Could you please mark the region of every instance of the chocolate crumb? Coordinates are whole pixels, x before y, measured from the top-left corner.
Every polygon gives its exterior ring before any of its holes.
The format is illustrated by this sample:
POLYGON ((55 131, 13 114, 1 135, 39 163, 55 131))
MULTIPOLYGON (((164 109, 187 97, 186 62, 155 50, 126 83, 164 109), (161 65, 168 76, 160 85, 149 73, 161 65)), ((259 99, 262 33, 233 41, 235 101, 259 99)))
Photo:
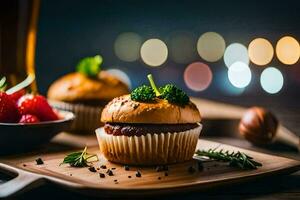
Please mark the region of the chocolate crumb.
POLYGON ((164 175, 167 176, 168 176, 168 173, 166 171, 164 175))
POLYGON ((188 172, 191 173, 191 174, 195 172, 195 170, 193 166, 191 166, 188 168, 188 172))
POLYGON ((100 170, 99 166, 97 169, 98 170, 100 170))
POLYGON ((106 165, 101 165, 100 168, 102 169, 106 169, 107 168, 106 165))
POLYGON ((158 180, 161 180, 161 177, 158 177, 158 180))
POLYGON ((113 176, 114 175, 112 170, 108 169, 106 173, 110 176, 113 176))
POLYGON ((36 159, 36 164, 39 165, 43 165, 44 163, 42 159, 41 158, 37 158, 39 159, 36 159))
POLYGON ((114 182, 117 182, 119 180, 115 179, 114 182))
POLYGON ((136 173, 136 177, 141 177, 142 176, 140 171, 137 171, 136 173))
POLYGON ((128 178, 131 178, 131 176, 128 176, 128 178))
POLYGON ((130 169, 128 165, 125 165, 124 168, 126 171, 129 171, 130 169))
POLYGON ((26 167, 28 165, 24 164, 23 163, 23 167, 26 167))
POLYGON ((198 171, 203 171, 204 169, 203 163, 200 161, 198 161, 198 171))
POLYGON ((69 175, 72 176, 72 174, 69 175))
POLYGON ((95 167, 92 166, 88 168, 90 172, 97 172, 95 168, 95 167))
POLYGON ((105 174, 103 173, 99 173, 100 178, 105 178, 105 174))
POLYGON ((112 168, 111 169, 111 170, 115 170, 117 168, 114 167, 112 168))

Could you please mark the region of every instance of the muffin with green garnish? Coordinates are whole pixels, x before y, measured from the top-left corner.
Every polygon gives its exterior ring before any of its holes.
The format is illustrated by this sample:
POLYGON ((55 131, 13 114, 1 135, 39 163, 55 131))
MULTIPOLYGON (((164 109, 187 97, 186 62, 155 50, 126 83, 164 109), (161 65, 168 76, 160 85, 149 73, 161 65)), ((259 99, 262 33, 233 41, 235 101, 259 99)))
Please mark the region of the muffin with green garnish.
POLYGON ((133 90, 131 94, 118 97, 109 102, 102 111, 101 122, 105 123, 104 127, 97 129, 96 133, 101 151, 108 160, 118 163, 136 165, 161 165, 182 162, 192 159, 202 127, 200 123, 201 119, 200 113, 194 103, 192 103, 186 93, 174 85, 168 84, 158 89, 155 85, 152 76, 148 75, 152 87, 144 85, 133 90))
POLYGON ((65 75, 52 83, 47 94, 50 104, 55 108, 74 112, 76 116, 73 125, 72 130, 78 132, 93 132, 100 124, 100 118, 99 114, 103 108, 109 101, 118 96, 129 93, 128 86, 119 79, 103 70, 101 71, 102 57, 98 55, 97 56, 84 58, 78 64, 75 72, 65 75))

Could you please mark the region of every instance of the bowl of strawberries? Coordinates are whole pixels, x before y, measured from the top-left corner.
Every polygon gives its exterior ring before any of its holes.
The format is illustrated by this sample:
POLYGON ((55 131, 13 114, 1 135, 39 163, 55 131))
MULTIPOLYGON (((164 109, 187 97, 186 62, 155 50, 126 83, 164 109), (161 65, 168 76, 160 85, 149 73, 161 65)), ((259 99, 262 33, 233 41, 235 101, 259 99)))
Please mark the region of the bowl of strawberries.
POLYGON ((75 117, 73 113, 69 112, 56 110, 51 107, 45 97, 39 94, 34 94, 26 93, 25 88, 29 83, 20 85, 5 91, 3 88, 5 80, 4 82, 2 78, 0 81, 0 136, 1 134, 0 145, 1 153, 5 153, 13 151, 27 150, 35 148, 50 141, 58 133, 69 129, 75 117))

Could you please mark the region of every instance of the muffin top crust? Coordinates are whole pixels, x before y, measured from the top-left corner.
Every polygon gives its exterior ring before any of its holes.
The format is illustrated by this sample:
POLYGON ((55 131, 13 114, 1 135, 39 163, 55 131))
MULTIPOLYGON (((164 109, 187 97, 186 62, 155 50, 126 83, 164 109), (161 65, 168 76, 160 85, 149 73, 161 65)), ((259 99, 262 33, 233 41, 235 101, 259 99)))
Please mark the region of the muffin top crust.
POLYGON ((151 102, 138 102, 131 99, 130 95, 123 95, 123 96, 115 98, 106 105, 102 112, 101 121, 105 123, 133 123, 156 124, 176 124, 197 123, 201 121, 201 117, 200 113, 195 104, 190 101, 187 105, 183 106, 178 105, 170 103, 165 99, 155 98, 155 100, 151 102))
POLYGON ((128 86, 116 77, 110 74, 103 70, 94 78, 91 78, 80 73, 76 72, 68 74, 60 78, 53 83, 50 87, 47 95, 50 100, 62 101, 67 102, 76 102, 94 100, 99 100, 108 101, 118 96, 126 94, 129 92, 128 86))

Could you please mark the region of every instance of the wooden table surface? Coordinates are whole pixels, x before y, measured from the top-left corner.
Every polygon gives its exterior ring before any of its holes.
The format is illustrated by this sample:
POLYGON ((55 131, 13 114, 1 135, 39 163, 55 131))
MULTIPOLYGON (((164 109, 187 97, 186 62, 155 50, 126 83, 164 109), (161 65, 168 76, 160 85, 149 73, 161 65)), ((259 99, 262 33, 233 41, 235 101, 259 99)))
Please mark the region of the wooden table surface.
MULTIPOLYGON (((194 192, 171 195, 166 196, 167 199, 300 199, 300 172, 297 173, 289 175, 260 180, 253 182, 244 183, 236 185, 229 185, 225 187, 214 188, 205 192, 194 192)), ((65 190, 53 184, 49 183, 17 196, 10 198, 11 199, 58 199, 73 199, 71 200, 87 199, 87 196, 65 190)), ((268 150, 260 149, 252 146, 244 140, 225 137, 202 137, 211 140, 248 148, 263 152, 268 152, 268 150)), ((288 156, 300 160, 300 156, 295 152, 285 151, 284 155, 275 151, 273 151, 269 153, 288 156)), ((57 149, 60 144, 53 143, 50 147, 50 149, 57 149)), ((88 197, 88 199, 96 199, 98 198, 88 197)), ((2 179, 6 179, 8 177, 3 176, 2 179)))
MULTIPOLYGON (((177 194, 159 198, 176 199, 300 199, 300 172, 298 172, 293 174, 285 176, 269 178, 270 179, 256 180, 255 182, 251 182, 235 185, 230 185, 220 188, 216 188, 206 191, 177 194)), ((80 194, 64 190, 57 186, 52 184, 47 184, 32 190, 24 192, 23 194, 9 199, 76 199, 97 199, 92 197, 88 197, 80 194)), ((288 148, 280 146, 275 146, 268 149, 264 149, 253 146, 243 139, 230 135, 226 135, 212 136, 202 136, 202 138, 233 145, 262 152, 284 156, 300 160, 300 154, 288 148)), ((293 108, 286 106, 277 106, 271 105, 267 101, 265 105, 268 105, 277 115, 283 124, 300 136, 300 113, 299 115, 300 107, 293 108)), ((59 144, 54 141, 51 145, 47 147, 49 151, 60 149, 67 149, 69 148, 68 144, 59 144)), ((7 175, 0 174, 0 183, 9 179, 7 175)), ((249 105, 245 101, 244 105, 249 105)), ((264 102, 259 103, 263 106, 264 102)), ((82 144, 78 143, 78 147, 82 144)), ((127 199, 125 197, 121 199, 127 199)))
MULTIPOLYGON (((300 172, 295 173, 295 174, 263 180, 235 185, 230 185, 221 188, 217 188, 204 192, 195 192, 184 194, 177 194, 173 196, 167 196, 168 199, 197 199, 201 198, 210 199, 247 199, 300 199, 300 172)), ((64 199, 86 199, 87 197, 83 195, 61 189, 61 188, 52 184, 47 184, 26 192, 21 195, 9 199, 34 199, 38 198, 47 199, 57 199, 55 198, 64 199)), ((284 155, 296 159, 300 159, 298 153, 290 151, 286 151, 282 154, 280 152, 276 151, 269 152, 269 150, 260 149, 252 146, 244 140, 225 137, 203 137, 203 138, 243 147, 244 148, 252 149, 263 152, 267 152, 279 155, 284 155)), ((58 148, 60 144, 54 143, 49 146, 49 150, 58 148)), ((0 179, 4 180, 8 177, 2 175, 0 179)), ((67 148, 62 146, 59 148, 67 148)), ((89 197, 89 199, 97 199, 93 198, 89 197)))

